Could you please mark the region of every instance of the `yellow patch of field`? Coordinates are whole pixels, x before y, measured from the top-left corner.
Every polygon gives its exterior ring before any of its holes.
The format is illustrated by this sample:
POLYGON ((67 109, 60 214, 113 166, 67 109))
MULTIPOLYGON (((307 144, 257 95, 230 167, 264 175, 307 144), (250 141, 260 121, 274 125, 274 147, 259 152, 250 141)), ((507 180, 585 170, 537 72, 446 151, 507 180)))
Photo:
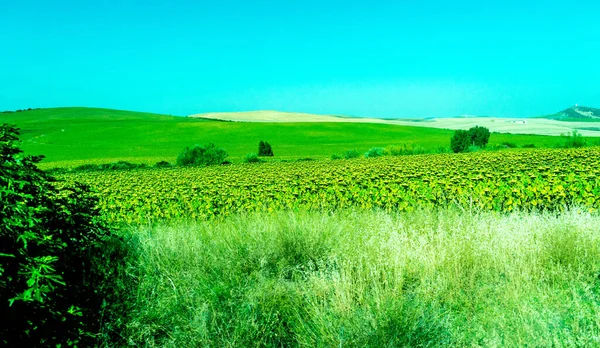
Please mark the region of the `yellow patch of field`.
POLYGON ((468 129, 474 126, 485 126, 492 132, 520 134, 558 135, 571 133, 575 129, 585 136, 600 137, 600 127, 594 127, 596 123, 586 122, 571 122, 539 118, 511 118, 489 117, 459 117, 424 119, 390 119, 358 117, 343 117, 328 115, 320 115, 304 113, 296 113, 273 111, 251 111, 247 112, 221 112, 189 115, 189 117, 196 118, 216 119, 225 121, 244 122, 322 122, 377 123, 447 129, 468 129))

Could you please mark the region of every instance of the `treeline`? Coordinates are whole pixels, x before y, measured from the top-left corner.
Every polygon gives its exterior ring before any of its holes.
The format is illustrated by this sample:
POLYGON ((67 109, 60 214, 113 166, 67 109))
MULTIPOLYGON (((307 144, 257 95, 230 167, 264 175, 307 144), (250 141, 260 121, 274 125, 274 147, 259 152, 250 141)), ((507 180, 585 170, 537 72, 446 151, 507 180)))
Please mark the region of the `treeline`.
POLYGON ((11 113, 22 112, 34 110, 38 110, 42 108, 28 108, 26 109, 9 110, 2 111, 1 113, 11 113))

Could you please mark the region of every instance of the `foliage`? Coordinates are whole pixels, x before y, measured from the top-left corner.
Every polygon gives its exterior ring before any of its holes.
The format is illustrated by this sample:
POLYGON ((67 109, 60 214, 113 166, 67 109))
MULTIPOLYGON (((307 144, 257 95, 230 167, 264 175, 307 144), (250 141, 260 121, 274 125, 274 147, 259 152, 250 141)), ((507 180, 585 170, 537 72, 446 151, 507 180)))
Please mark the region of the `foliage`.
POLYGON ((395 156, 347 161, 271 162, 258 166, 233 165, 196 168, 178 168, 175 175, 172 169, 150 169, 126 171, 74 173, 60 176, 69 181, 80 181, 95 185, 103 194, 100 203, 111 221, 131 223, 177 218, 210 219, 237 213, 286 209, 331 209, 353 207, 394 211, 409 211, 421 206, 436 206, 457 205, 467 209, 471 207, 504 212, 515 210, 546 210, 559 211, 570 205, 578 205, 594 211, 600 207, 600 148, 588 147, 580 149, 548 149, 501 152, 484 151, 458 156, 451 154, 408 156, 395 156))
POLYGON ((258 152, 258 156, 273 156, 273 151, 271 146, 268 142, 264 141, 260 141, 259 143, 258 152))
POLYGON ((586 140, 583 137, 577 130, 573 130, 571 134, 569 135, 561 135, 562 143, 559 144, 558 147, 565 148, 578 148, 586 146, 587 144, 586 140))
POLYGON ((480 147, 485 147, 487 144, 489 140, 490 136, 490 132, 488 128, 480 126, 476 126, 469 129, 469 135, 472 146, 473 145, 480 147))
POLYGON ((222 149, 217 147, 212 143, 201 146, 197 145, 191 148, 187 147, 178 155, 176 162, 178 166, 202 166, 220 164, 228 157, 227 153, 222 149))
POLYGON ((452 150, 454 153, 465 152, 471 144, 469 133, 468 131, 464 130, 456 130, 454 134, 451 139, 451 146, 452 150))
POLYGON ((366 158, 369 158, 380 157, 384 155, 384 149, 379 147, 374 147, 370 149, 364 154, 365 159, 366 158))
POLYGON ((529 144, 525 144, 521 147, 526 148, 534 148, 536 147, 535 144, 531 143, 527 143, 529 144))
POLYGON ((471 128, 467 131, 463 130, 456 130, 451 139, 451 147, 454 153, 465 152, 469 152, 469 146, 475 146, 479 148, 485 147, 489 140, 490 134, 489 129, 480 126, 476 126, 471 128))
POLYGON ((256 153, 252 153, 245 156, 244 161, 246 163, 258 163, 263 162, 258 156, 256 153))
POLYGON ((168 162, 163 160, 164 161, 160 161, 155 164, 155 167, 160 168, 165 168, 173 166, 168 162))
POLYGON ((43 156, 21 156, 22 152, 17 146, 19 129, 5 124, 0 127, 0 228, 0 319, 0 345, 19 346, 79 345, 89 341, 89 333, 97 329, 101 297, 102 293, 95 293, 96 282, 104 280, 93 264, 94 256, 111 234, 98 218, 97 199, 91 195, 88 187, 77 183, 67 186, 55 182, 49 174, 36 168, 43 156))
POLYGON ((359 151, 355 149, 350 149, 352 150, 346 150, 343 154, 343 158, 348 159, 358 158, 361 155, 359 151))
POLYGON ((405 144, 398 146, 390 146, 385 148, 384 153, 385 155, 396 156, 424 154, 428 152, 423 148, 421 147, 414 147, 408 146, 405 144))

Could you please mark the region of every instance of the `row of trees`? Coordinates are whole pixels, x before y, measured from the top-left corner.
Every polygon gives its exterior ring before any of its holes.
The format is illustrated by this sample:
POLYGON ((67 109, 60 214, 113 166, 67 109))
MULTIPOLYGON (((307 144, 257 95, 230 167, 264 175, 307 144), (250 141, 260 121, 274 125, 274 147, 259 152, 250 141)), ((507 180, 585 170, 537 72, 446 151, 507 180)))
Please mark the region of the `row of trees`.
MULTIPOLYGON (((225 160, 228 156, 227 152, 221 148, 218 148, 214 143, 210 143, 203 145, 196 145, 193 147, 186 147, 178 156, 175 163, 180 166, 200 166, 224 164, 230 164, 225 160)), ((267 156, 272 157, 274 154, 271 145, 265 141, 260 141, 258 147, 258 154, 251 154, 246 157, 248 162, 259 162, 258 156, 267 156)))

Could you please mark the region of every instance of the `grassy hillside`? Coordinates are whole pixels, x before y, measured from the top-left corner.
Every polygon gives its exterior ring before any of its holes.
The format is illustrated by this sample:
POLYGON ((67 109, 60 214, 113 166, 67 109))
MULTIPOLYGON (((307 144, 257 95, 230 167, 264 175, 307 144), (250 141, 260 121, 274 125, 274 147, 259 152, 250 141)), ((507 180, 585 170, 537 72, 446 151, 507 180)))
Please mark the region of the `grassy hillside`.
POLYGON ((596 108, 581 106, 574 106, 561 111, 555 114, 548 116, 544 116, 546 118, 564 121, 590 121, 595 122, 600 121, 600 109, 596 108))
MULTIPOLYGON (((259 140, 267 140, 273 147, 277 159, 310 158, 325 158, 334 153, 355 148, 362 152, 372 147, 404 144, 418 146, 432 150, 442 146, 448 148, 452 130, 380 124, 340 123, 243 123, 214 121, 136 112, 89 108, 52 108, 13 113, 0 114, 0 122, 16 123, 22 130, 23 148, 29 154, 45 154, 44 166, 73 166, 85 163, 105 163, 120 160, 152 164, 162 160, 173 161, 184 146, 213 142, 227 151, 232 161, 239 161, 248 153, 256 152, 259 140)), ((560 140, 555 137, 528 135, 493 134, 490 140, 490 146, 507 141, 520 145, 534 143, 537 147, 550 146, 560 140)))

